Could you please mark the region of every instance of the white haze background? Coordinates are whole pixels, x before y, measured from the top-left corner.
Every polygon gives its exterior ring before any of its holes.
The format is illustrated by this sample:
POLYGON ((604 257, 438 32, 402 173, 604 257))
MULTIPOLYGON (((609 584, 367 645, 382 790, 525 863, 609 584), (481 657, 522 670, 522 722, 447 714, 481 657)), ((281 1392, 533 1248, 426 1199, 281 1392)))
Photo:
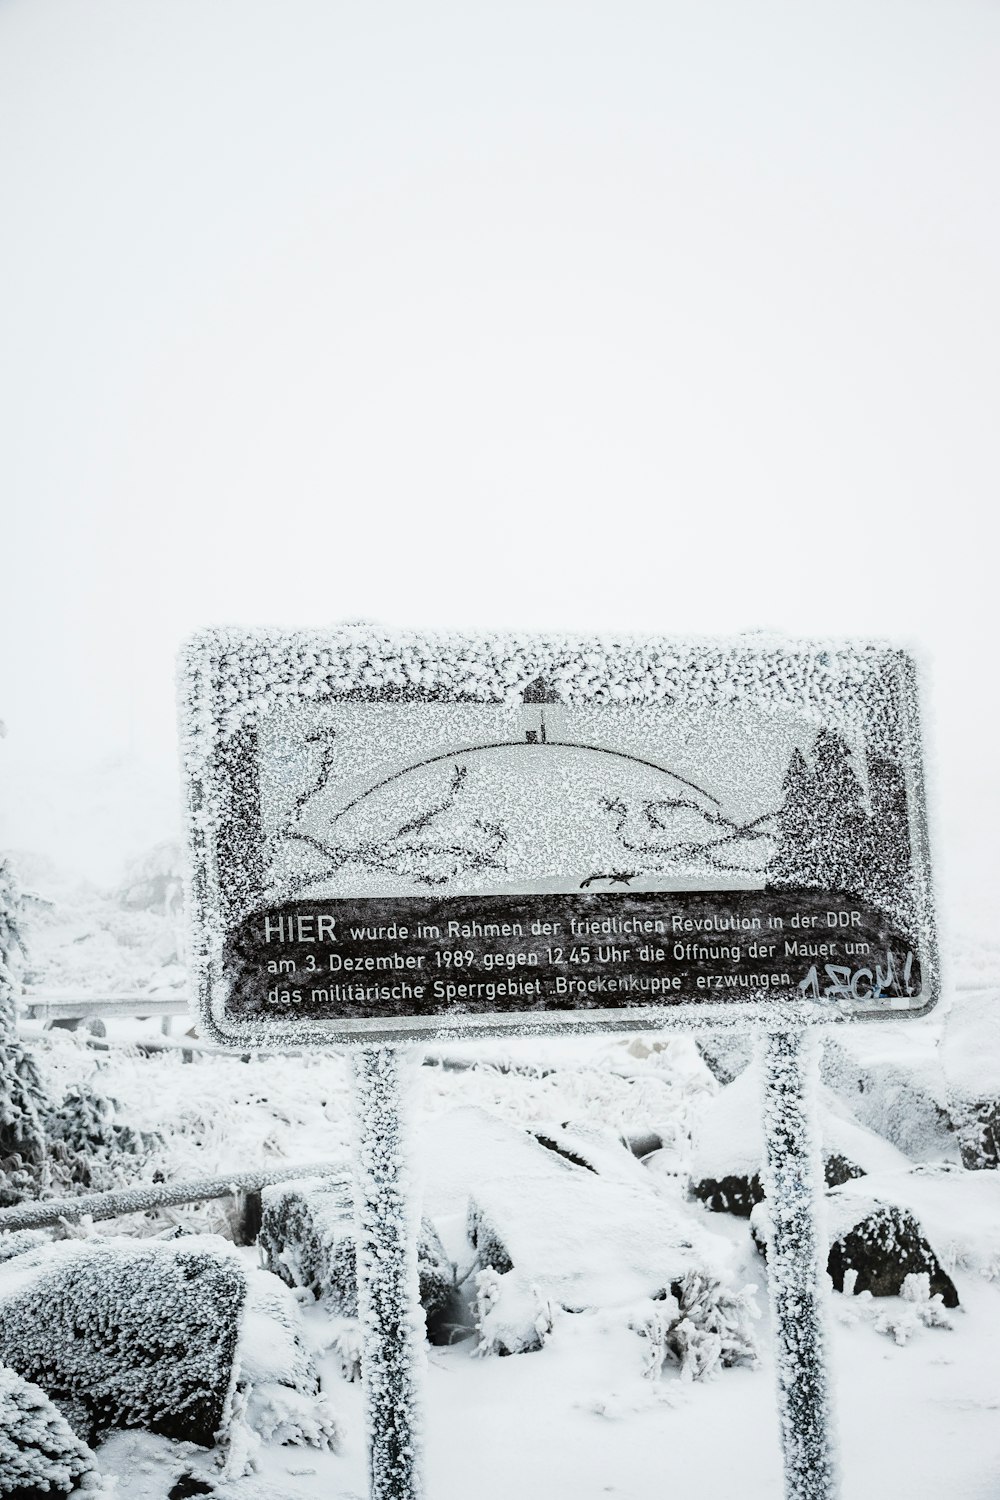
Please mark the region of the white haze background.
POLYGON ((100 880, 115 879, 125 855, 175 830, 173 658, 180 637, 207 622, 319 624, 360 617, 396 624, 719 632, 766 626, 798 633, 886 633, 922 644, 929 660, 938 856, 955 925, 980 929, 997 905, 996 555, 992 537, 998 473, 1000 9, 973 2, 699 3, 335 3, 304 0, 6 0, 0 7, 0 391, 3 522, 0 845, 46 850, 100 880))

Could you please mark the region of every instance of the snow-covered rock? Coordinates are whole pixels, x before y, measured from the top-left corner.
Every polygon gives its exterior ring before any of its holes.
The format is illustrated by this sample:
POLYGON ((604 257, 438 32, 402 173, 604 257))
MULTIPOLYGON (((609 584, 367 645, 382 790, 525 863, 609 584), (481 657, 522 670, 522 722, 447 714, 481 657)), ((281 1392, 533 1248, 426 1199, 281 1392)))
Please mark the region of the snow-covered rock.
POLYGON ((12 1369, 0 1365, 0 1500, 54 1500, 58 1496, 80 1495, 95 1500, 110 1493, 98 1471, 94 1456, 42 1389, 24 1379, 12 1369))
POLYGON ((680 1363, 687 1374, 698 1378, 725 1364, 754 1361, 755 1347, 750 1324, 755 1313, 748 1290, 731 1284, 731 1246, 696 1223, 684 1209, 657 1192, 646 1169, 611 1132, 574 1125, 519 1129, 473 1107, 440 1116, 425 1126, 426 1203, 444 1215, 463 1202, 468 1203, 467 1229, 478 1269, 474 1315, 480 1354, 515 1354, 541 1349, 570 1313, 611 1308, 647 1340, 647 1358, 660 1370, 666 1360, 680 1363))
POLYGON ((323 1391, 296 1299, 282 1282, 263 1269, 243 1266, 234 1247, 216 1236, 188 1236, 172 1241, 64 1241, 30 1249, 0 1265, 0 1358, 42 1387, 81 1437, 93 1444, 115 1429, 135 1428, 205 1447, 220 1444, 235 1475, 244 1471, 260 1442, 299 1443, 336 1450, 342 1429, 338 1414, 323 1391))
POLYGON ((844 1291, 846 1279, 853 1273, 852 1283, 854 1292, 871 1291, 874 1296, 899 1295, 910 1274, 928 1274, 931 1297, 941 1295, 945 1307, 956 1307, 959 1301, 953 1281, 944 1269, 916 1219, 907 1210, 853 1194, 843 1197, 834 1189, 828 1196, 827 1223, 831 1244, 827 1268, 836 1290, 844 1291))
MULTIPOLYGON (((855 1191, 845 1194, 836 1188, 828 1192, 825 1219, 829 1246, 827 1269, 835 1290, 857 1293, 869 1292, 875 1297, 900 1295, 909 1275, 927 1275, 931 1296, 941 1296, 945 1308, 958 1306, 958 1292, 916 1219, 909 1211, 855 1191)), ((768 1205, 764 1201, 755 1207, 751 1216, 751 1230, 759 1252, 766 1257, 771 1233, 768 1205)))
POLYGON ((514 1268, 543 1302, 571 1309, 618 1305, 657 1294, 693 1269, 724 1277, 731 1261, 728 1243, 707 1231, 657 1193, 642 1174, 641 1166, 622 1149, 623 1175, 603 1175, 542 1146, 530 1132, 505 1123, 473 1106, 436 1117, 425 1126, 422 1154, 426 1168, 425 1203, 428 1212, 445 1215, 468 1203, 468 1231, 481 1266, 490 1266, 500 1277, 514 1268))
POLYGON ((247 1272, 247 1297, 236 1357, 238 1369, 237 1388, 244 1398, 240 1411, 246 1423, 264 1443, 303 1444, 320 1449, 339 1449, 343 1425, 330 1399, 321 1390, 315 1359, 306 1343, 300 1309, 289 1288, 266 1270, 251 1268, 247 1272))
POLYGON ((575 1165, 581 1166, 605 1178, 642 1185, 648 1180, 639 1157, 662 1147, 662 1137, 652 1132, 646 1132, 644 1138, 636 1137, 636 1147, 610 1129, 584 1121, 561 1124, 532 1125, 531 1132, 539 1143, 575 1165), (647 1150, 635 1149, 644 1145, 647 1150))
POLYGON ((821 1077, 824 1084, 838 1094, 858 1121, 897 1147, 914 1162, 957 1160, 958 1152, 949 1117, 948 1096, 940 1044, 940 1023, 829 1027, 824 1038, 821 1060, 821 1077))
MULTIPOLYGON (((758 1063, 754 1062, 703 1107, 694 1135, 691 1169, 692 1192, 712 1209, 747 1217, 763 1198, 762 1173, 765 1156, 762 1103, 758 1063)), ((911 1164, 899 1150, 851 1117, 843 1101, 823 1085, 819 1092, 819 1119, 827 1186, 873 1172, 907 1169, 911 1164)))
POLYGON ((357 1287, 352 1184, 346 1170, 343 1176, 303 1179, 266 1186, 261 1193, 262 1217, 258 1240, 264 1266, 291 1287, 305 1288, 328 1303, 333 1311, 352 1317, 357 1315, 357 1287))
POLYGON ((934 1165, 922 1165, 902 1171, 878 1172, 840 1186, 837 1197, 846 1201, 854 1196, 896 1206, 912 1215, 919 1224, 945 1270, 950 1273, 956 1270, 969 1271, 992 1280, 1000 1280, 1000 1173, 967 1171, 957 1164, 943 1163, 934 1165))

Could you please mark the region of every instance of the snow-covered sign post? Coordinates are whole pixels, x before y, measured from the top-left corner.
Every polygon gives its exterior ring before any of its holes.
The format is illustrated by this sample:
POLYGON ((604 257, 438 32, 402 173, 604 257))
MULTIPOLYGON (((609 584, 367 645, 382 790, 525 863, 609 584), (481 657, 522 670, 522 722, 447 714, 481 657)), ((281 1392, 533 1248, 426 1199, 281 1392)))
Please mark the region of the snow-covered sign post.
POLYGON ((421 1494, 419 1396, 421 1320, 416 1279, 417 1210, 408 1186, 401 1094, 408 1044, 488 1036, 754 1025, 761 1037, 772 1237, 769 1258, 787 1494, 801 1500, 835 1494, 823 1315, 824 1269, 817 1215, 823 1180, 813 1110, 816 1062, 810 1028, 820 1024, 922 1016, 937 1000, 937 971, 914 665, 905 652, 877 642, 798 642, 754 636, 727 641, 403 634, 350 626, 326 632, 212 631, 197 636, 182 653, 182 733, 189 809, 194 952, 202 1025, 217 1041, 236 1049, 347 1045, 352 1056, 359 1141, 356 1199, 372 1496, 404 1500, 421 1494))

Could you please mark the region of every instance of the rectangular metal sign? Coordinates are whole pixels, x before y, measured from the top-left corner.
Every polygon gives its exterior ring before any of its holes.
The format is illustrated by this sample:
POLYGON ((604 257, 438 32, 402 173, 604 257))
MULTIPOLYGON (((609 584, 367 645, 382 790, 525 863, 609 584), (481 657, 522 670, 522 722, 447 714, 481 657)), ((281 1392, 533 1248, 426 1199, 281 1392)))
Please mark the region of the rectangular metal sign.
POLYGON ((926 832, 915 667, 907 653, 877 641, 801 642, 758 636, 718 641, 410 634, 349 627, 326 632, 203 632, 183 650, 180 691, 192 869, 193 947, 203 1025, 220 1042, 239 1047, 582 1030, 632 1030, 790 1016, 820 1022, 924 1014, 937 1000, 937 957, 926 832))

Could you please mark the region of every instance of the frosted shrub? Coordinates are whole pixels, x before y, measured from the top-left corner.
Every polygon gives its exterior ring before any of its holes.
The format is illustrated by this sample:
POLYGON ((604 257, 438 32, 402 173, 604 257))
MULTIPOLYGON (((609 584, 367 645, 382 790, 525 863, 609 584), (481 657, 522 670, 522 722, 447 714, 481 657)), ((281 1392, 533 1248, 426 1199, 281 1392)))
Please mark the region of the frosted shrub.
POLYGON ((721 1369, 739 1365, 756 1366, 758 1355, 751 1325, 758 1315, 751 1285, 736 1294, 719 1281, 693 1270, 646 1310, 632 1319, 629 1325, 647 1341, 644 1374, 655 1379, 668 1364, 677 1365, 683 1378, 697 1380, 712 1376, 721 1369))
POLYGON ((93 1500, 111 1493, 99 1475, 93 1455, 42 1390, 10 1369, 0 1365, 0 1500, 54 1500, 57 1496, 84 1495, 93 1500))
POLYGON ((61 1186, 102 1190, 121 1185, 137 1176, 148 1154, 164 1144, 157 1132, 144 1132, 117 1121, 118 1100, 99 1093, 88 1083, 72 1084, 60 1105, 48 1111, 45 1121, 54 1177, 61 1186))
POLYGON ((33 1229, 24 1229, 15 1231, 0 1232, 0 1264, 28 1251, 50 1243, 53 1235, 45 1230, 33 1229))
POLYGON ((875 1330, 892 1338, 897 1345, 905 1346, 921 1327, 952 1330, 954 1325, 945 1308, 942 1296, 931 1294, 929 1273, 908 1274, 903 1283, 900 1299, 876 1309, 872 1304, 872 1299, 862 1294, 868 1312, 872 1314, 872 1325, 875 1330))
POLYGON ((80 1436, 91 1442, 116 1427, 134 1427, 211 1446, 227 1426, 238 1333, 246 1292, 245 1273, 229 1251, 182 1240, 177 1243, 64 1241, 26 1252, 0 1266, 0 1359, 40 1386, 57 1401, 80 1436))
POLYGON ((551 1335, 555 1321, 555 1311, 552 1302, 541 1294, 537 1288, 513 1270, 502 1274, 488 1266, 477 1273, 475 1319, 479 1339, 476 1352, 481 1355, 509 1355, 540 1350, 551 1335))
POLYGON ((262 1270, 252 1270, 248 1275, 248 1293, 238 1349, 240 1412, 242 1419, 264 1443, 303 1444, 321 1449, 338 1450, 341 1438, 341 1424, 334 1407, 322 1393, 315 1362, 304 1341, 301 1315, 295 1297, 277 1278, 262 1270))

